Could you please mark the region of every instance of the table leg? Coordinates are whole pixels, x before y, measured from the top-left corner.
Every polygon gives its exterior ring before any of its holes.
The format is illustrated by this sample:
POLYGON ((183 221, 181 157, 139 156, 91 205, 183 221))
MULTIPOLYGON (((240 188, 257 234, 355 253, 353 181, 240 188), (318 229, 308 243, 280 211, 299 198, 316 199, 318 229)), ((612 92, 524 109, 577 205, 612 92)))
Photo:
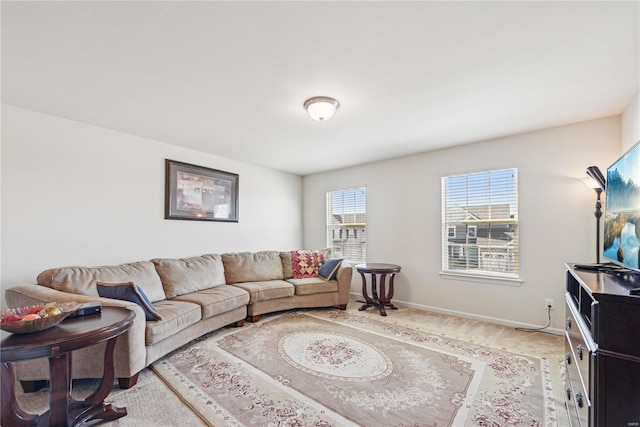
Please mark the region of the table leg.
POLYGON ((386 278, 387 274, 383 273, 381 276, 380 287, 380 296, 378 300, 378 306, 380 313, 382 316, 386 316, 387 314, 385 309, 385 305, 387 301, 386 296, 386 289, 385 287, 386 283, 386 278))
POLYGON ((59 353, 59 348, 52 348, 53 355, 49 357, 50 375, 50 398, 49 425, 54 426, 67 426, 71 425, 71 420, 69 420, 69 408, 71 396, 71 353, 59 353))
POLYGON ((392 297, 393 299, 394 291, 394 285, 395 273, 393 273, 390 278, 389 291, 388 295, 386 299, 386 305, 392 309, 397 311, 397 307, 395 307, 391 302, 392 297))
POLYGON ((114 357, 116 341, 118 336, 108 341, 105 349, 103 375, 100 385, 96 391, 89 396, 83 401, 79 403, 79 408, 83 408, 74 420, 77 425, 95 419, 99 419, 111 421, 127 415, 127 409, 116 407, 109 404, 104 405, 104 400, 108 395, 113 387, 115 376, 114 357))
POLYGON ((361 272, 360 274, 362 279, 362 293, 365 300, 363 305, 357 309, 360 311, 366 310, 366 308, 370 307, 373 305, 373 301, 369 295, 368 293, 365 274, 361 272))
POLYGON ((372 299, 374 303, 379 301, 378 288, 377 281, 377 277, 375 273, 372 273, 371 276, 372 286, 371 284, 372 292, 372 299))
POLYGON ((113 361, 116 339, 112 339, 107 342, 105 350, 103 370, 103 376, 99 388, 92 394, 84 400, 85 403, 90 404, 101 404, 108 395, 113 386, 115 376, 114 363, 114 359, 113 361))
POLYGON ((18 405, 15 396, 15 377, 12 364, 3 362, 0 365, 1 390, 0 413, 0 423, 4 426, 31 426, 36 425, 39 415, 29 414, 23 411, 18 405))
POLYGON ((95 391, 83 401, 76 401, 71 398, 71 384, 72 360, 71 353, 58 354, 49 358, 50 368, 50 410, 42 416, 42 421, 51 426, 78 426, 89 421, 97 419, 111 421, 127 415, 126 408, 115 407, 110 404, 104 404, 104 400, 112 389, 115 377, 114 360, 115 345, 117 337, 108 340, 105 351, 103 377, 97 390, 95 391))

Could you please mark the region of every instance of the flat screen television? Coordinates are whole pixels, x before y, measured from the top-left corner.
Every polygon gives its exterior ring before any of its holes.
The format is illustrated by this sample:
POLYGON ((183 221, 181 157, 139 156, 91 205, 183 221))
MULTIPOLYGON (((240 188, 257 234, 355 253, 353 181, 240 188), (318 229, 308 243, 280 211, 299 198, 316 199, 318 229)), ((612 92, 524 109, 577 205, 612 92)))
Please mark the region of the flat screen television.
POLYGON ((638 142, 613 164, 607 168, 604 208, 603 257, 619 266, 640 272, 640 142, 638 142))

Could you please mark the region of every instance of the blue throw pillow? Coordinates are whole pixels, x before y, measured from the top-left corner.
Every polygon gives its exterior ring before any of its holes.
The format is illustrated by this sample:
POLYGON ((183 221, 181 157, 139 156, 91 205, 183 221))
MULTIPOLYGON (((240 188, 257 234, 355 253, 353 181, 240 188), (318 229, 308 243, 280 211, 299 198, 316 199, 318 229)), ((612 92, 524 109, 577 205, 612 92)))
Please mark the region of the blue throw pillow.
POLYGON ((97 289, 99 296, 109 298, 129 301, 137 304, 142 307, 145 313, 146 320, 161 320, 162 318, 146 295, 139 286, 135 285, 134 282, 118 283, 108 283, 96 281, 97 289))
POLYGON ((318 275, 326 280, 335 280, 337 277, 337 272, 343 259, 339 258, 332 258, 325 261, 323 265, 318 269, 318 275))

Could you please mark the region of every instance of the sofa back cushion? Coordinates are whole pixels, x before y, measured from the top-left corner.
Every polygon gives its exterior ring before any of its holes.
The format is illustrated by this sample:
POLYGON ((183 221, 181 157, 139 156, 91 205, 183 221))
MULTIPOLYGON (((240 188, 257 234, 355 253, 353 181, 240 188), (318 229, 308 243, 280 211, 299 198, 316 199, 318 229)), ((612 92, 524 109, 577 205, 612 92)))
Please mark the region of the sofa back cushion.
POLYGON ((257 281, 280 280, 284 279, 283 272, 283 267, 279 252, 275 251, 261 251, 257 252, 228 253, 222 255, 222 260, 224 264, 224 270, 226 278, 228 284, 257 281))
POLYGON ((82 295, 99 297, 95 281, 114 283, 119 283, 132 281, 142 289, 152 303, 166 298, 159 275, 151 262, 146 261, 111 266, 89 267, 80 267, 74 266, 49 269, 39 274, 37 278, 37 283, 60 291, 82 295))
POLYGON ((282 251, 284 252, 280 252, 281 262, 282 262, 284 279, 289 279, 293 278, 292 255, 292 251, 282 251))
POLYGON ((206 289, 225 284, 225 269, 220 255, 214 254, 208 254, 196 257, 177 259, 153 259, 152 261, 155 266, 157 272, 161 279, 165 294, 168 299, 181 295, 206 289))

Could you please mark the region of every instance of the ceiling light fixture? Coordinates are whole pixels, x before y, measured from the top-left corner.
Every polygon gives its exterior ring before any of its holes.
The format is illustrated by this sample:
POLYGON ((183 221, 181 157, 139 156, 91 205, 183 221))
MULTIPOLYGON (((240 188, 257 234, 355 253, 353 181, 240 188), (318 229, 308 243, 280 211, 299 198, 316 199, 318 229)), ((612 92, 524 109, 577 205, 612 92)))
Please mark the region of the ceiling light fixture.
POLYGON ((318 96, 307 99, 304 103, 304 107, 312 119, 322 122, 331 118, 337 110, 339 106, 338 101, 332 98, 323 96, 318 96))

